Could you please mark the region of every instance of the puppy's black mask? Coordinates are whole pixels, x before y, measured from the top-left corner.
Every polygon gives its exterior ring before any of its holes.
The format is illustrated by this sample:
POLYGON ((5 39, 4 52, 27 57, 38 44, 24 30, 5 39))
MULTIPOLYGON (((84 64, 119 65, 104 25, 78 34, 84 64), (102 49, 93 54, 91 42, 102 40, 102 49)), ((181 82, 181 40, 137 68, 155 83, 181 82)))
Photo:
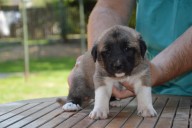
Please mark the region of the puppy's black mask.
POLYGON ((130 45, 134 42, 130 42, 128 38, 124 33, 125 36, 122 36, 121 33, 117 32, 114 32, 107 36, 111 36, 104 42, 104 48, 103 46, 102 50, 98 50, 98 45, 95 45, 92 50, 92 55, 95 62, 96 62, 96 60, 101 64, 102 64, 104 68, 107 72, 110 77, 117 77, 117 74, 125 74, 122 76, 129 76, 136 65, 136 61, 138 61, 138 56, 140 60, 141 59, 144 58, 146 50, 146 46, 144 41, 141 38, 139 39, 138 40, 139 49, 130 45))

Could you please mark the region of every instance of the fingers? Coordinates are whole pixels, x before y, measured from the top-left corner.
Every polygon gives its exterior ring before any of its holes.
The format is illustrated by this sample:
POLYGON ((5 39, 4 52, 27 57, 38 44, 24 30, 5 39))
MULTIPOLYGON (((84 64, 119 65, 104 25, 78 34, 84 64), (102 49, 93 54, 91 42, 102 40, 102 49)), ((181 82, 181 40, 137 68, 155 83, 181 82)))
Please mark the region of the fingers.
POLYGON ((122 82, 124 83, 121 83, 126 89, 132 91, 130 92, 134 92, 133 86, 127 82, 122 82))
POLYGON ((135 93, 129 90, 119 90, 115 87, 114 86, 112 90, 113 96, 115 96, 117 98, 122 99, 130 97, 135 96, 135 93))

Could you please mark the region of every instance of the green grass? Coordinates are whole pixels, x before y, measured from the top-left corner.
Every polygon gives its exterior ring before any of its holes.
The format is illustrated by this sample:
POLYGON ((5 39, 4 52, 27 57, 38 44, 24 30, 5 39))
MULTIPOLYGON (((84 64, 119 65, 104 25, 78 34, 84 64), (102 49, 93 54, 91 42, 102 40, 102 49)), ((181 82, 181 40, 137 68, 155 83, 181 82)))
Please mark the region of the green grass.
POLYGON ((14 101, 30 99, 39 98, 49 97, 62 96, 66 96, 68 93, 67 77, 69 74, 75 62, 75 58, 64 57, 66 58, 57 58, 33 59, 30 61, 30 65, 31 73, 29 78, 27 82, 25 80, 23 76, 23 60, 0 62, 0 73, 9 73, 8 77, 4 78, 0 78, 0 103, 5 103, 14 101))

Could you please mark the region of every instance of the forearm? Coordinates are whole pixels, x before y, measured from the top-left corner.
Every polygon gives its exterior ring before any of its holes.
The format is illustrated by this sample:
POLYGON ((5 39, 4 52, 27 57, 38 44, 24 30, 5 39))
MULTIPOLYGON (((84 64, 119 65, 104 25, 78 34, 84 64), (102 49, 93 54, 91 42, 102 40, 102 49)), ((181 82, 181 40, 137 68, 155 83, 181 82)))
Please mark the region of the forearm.
POLYGON ((188 71, 192 70, 192 27, 190 27, 187 31, 176 40, 168 47, 160 53, 151 61, 152 65, 152 82, 153 85, 158 85, 168 81, 188 71))
POLYGON ((121 25, 127 25, 128 23, 129 17, 131 17, 132 11, 133 6, 134 8, 135 0, 98 0, 98 1, 95 7, 91 13, 89 18, 88 25, 88 49, 91 49, 97 37, 105 30, 114 25, 120 24, 121 25))

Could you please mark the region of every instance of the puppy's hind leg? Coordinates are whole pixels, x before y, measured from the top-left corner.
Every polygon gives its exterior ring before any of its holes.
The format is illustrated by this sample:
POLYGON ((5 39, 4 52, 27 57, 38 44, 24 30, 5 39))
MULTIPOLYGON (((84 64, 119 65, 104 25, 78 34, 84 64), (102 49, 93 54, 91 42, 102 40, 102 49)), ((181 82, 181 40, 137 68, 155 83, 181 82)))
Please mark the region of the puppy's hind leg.
POLYGON ((77 104, 79 103, 75 101, 80 99, 73 98, 73 100, 68 100, 67 103, 64 104, 62 108, 63 108, 64 111, 78 111, 82 109, 80 105, 81 104, 77 104), (77 100, 74 100, 75 99, 77 100))
POLYGON ((57 98, 56 101, 58 103, 62 106, 66 103, 66 99, 61 98, 57 98))
POLYGON ((74 80, 69 90, 69 92, 66 103, 63 106, 64 111, 77 111, 82 109, 81 106, 85 96, 84 90, 85 92, 85 82, 83 80, 77 79, 75 80, 74 80))

